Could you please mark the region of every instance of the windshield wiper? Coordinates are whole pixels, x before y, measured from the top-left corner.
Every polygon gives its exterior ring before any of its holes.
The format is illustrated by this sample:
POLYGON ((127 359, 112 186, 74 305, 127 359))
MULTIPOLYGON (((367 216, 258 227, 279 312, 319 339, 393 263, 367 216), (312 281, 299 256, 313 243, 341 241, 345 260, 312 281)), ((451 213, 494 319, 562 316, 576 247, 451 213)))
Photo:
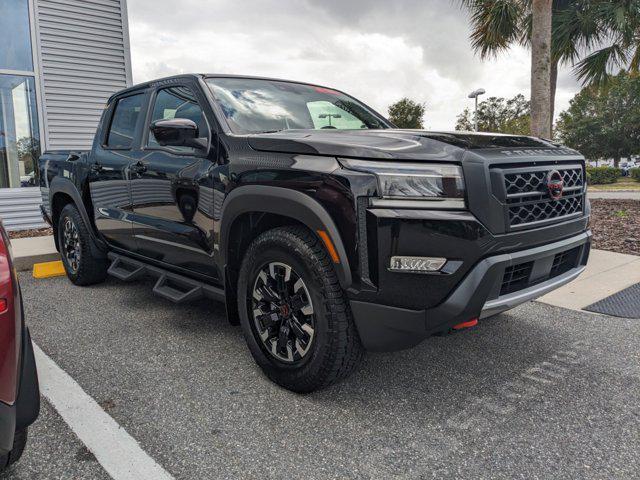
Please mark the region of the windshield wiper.
POLYGON ((286 130, 290 130, 288 128, 284 128, 282 129, 272 130, 268 130, 256 132, 258 134, 263 134, 278 133, 286 130))

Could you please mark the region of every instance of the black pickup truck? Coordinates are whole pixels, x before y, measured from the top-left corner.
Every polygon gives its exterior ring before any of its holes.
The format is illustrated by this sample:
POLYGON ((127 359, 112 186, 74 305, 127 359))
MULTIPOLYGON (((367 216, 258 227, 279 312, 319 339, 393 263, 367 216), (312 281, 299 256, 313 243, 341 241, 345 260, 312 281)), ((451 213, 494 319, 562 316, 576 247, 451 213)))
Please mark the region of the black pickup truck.
POLYGON ((54 151, 43 154, 38 165, 44 216, 51 223, 69 280, 80 286, 103 281, 108 273, 126 282, 147 274, 157 278, 153 292, 177 303, 203 297, 225 301, 229 322, 240 324, 254 359, 272 380, 293 391, 308 392, 328 385, 351 373, 365 350, 388 351, 412 347, 433 334, 474 325, 479 320, 535 298, 574 279, 585 268, 590 248, 589 214, 583 157, 574 151, 534 137, 401 130, 361 102, 337 90, 314 85, 265 78, 193 74, 152 81, 122 91, 110 97, 90 152, 54 151))

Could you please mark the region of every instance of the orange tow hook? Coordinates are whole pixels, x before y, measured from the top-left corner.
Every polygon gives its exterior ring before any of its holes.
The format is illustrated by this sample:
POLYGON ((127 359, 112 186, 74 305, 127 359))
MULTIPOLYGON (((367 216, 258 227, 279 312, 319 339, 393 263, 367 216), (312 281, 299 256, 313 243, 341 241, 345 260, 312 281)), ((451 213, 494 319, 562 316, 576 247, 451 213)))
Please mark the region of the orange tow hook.
POLYGON ((478 324, 478 320, 479 319, 475 318, 465 322, 463 322, 454 326, 453 329, 455 330, 459 330, 476 326, 478 324))

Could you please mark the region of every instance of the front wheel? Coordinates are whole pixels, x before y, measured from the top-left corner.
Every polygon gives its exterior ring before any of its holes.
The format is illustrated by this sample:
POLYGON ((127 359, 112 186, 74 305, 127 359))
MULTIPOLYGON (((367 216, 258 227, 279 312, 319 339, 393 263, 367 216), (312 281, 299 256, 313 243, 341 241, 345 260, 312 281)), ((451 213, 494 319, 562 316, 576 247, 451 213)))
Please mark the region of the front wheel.
POLYGON ((254 359, 272 381, 292 391, 304 393, 323 388, 349 375, 356 367, 364 354, 347 301, 329 257, 317 237, 303 227, 281 227, 266 232, 257 237, 249 247, 241 265, 238 287, 238 305, 243 332, 254 359))

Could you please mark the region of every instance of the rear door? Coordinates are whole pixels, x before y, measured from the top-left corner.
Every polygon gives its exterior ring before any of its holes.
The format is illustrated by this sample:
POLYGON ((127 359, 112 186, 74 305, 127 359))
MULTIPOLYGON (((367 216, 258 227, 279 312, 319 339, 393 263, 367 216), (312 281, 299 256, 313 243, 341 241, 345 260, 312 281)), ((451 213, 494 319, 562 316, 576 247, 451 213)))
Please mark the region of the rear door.
POLYGON ((214 278, 219 277, 213 258, 214 247, 213 230, 213 194, 212 175, 216 167, 216 148, 212 144, 212 132, 203 108, 206 101, 195 83, 185 80, 158 87, 152 95, 142 136, 143 145, 136 163, 131 165, 131 188, 134 217, 134 232, 140 254, 175 267, 214 278), (189 147, 164 147, 159 145, 149 127, 154 121, 173 118, 184 118, 192 120, 198 125, 199 137, 206 139, 209 146, 206 150, 189 147))
POLYGON ((110 245, 135 252, 136 247, 131 220, 132 207, 130 186, 128 174, 129 167, 134 158, 134 153, 139 147, 140 132, 144 118, 143 114, 147 94, 143 91, 118 97, 108 109, 103 120, 107 128, 97 135, 89 159, 91 172, 89 179, 90 193, 94 209, 95 226, 110 245))

